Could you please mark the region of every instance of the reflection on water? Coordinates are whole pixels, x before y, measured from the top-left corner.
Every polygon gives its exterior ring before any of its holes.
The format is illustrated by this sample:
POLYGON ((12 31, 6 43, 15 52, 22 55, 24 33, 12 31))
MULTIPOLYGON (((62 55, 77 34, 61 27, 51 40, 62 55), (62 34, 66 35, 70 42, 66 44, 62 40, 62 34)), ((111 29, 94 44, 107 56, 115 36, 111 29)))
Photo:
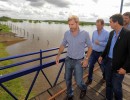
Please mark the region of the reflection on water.
MULTIPOLYGON (((60 43, 61 44, 65 31, 69 29, 68 25, 64 24, 57 24, 51 23, 53 24, 43 23, 32 23, 25 22, 21 23, 14 23, 12 24, 22 29, 26 29, 24 30, 29 34, 24 34, 20 31, 16 30, 12 30, 18 34, 16 35, 23 37, 23 36, 28 40, 9 46, 7 49, 7 51, 11 54, 9 55, 23 54, 25 53, 39 51, 41 49, 43 50, 51 48, 59 47, 60 43)), ((54 79, 56 78, 57 73, 60 67, 54 66, 53 67, 45 69, 44 72, 48 75, 46 76, 50 79, 51 83, 54 83, 54 79)), ((41 92, 45 89, 49 87, 49 86, 46 81, 42 81, 44 80, 46 80, 42 78, 44 77, 40 77, 37 81, 37 88, 35 88, 36 91, 41 92)), ((92 37, 92 33, 96 28, 96 26, 91 26, 92 25, 88 26, 80 26, 80 28, 85 30, 89 32, 90 36, 91 37, 92 37)), ((35 62, 37 63, 33 63, 25 65, 24 66, 24 67, 33 66, 39 64, 39 62, 35 62)), ((31 80, 33 75, 27 75, 29 76, 25 78, 25 85, 29 83, 26 83, 31 77, 31 80)), ((63 80, 64 78, 64 70, 61 74, 60 80, 63 80)), ((32 59, 32 57, 23 58, 25 60, 30 59, 32 59)), ((106 26, 105 28, 108 30, 110 30, 110 27, 106 26)), ((17 61, 24 61, 22 59, 18 59, 17 61)), ((50 61, 50 59, 46 60, 43 62, 50 61)), ((54 60, 55 58, 54 56, 51 60, 54 60)), ((47 55, 46 53, 45 55, 47 55)), ((41 74, 40 76, 42 76, 41 74)))

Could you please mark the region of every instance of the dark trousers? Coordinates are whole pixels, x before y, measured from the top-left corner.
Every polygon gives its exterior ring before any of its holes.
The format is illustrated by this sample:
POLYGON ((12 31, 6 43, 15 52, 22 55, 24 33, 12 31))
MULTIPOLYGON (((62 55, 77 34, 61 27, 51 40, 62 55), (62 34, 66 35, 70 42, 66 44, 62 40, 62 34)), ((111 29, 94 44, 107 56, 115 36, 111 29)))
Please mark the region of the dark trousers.
MULTIPOLYGON (((88 80, 92 81, 93 77, 92 78, 94 66, 95 64, 98 60, 98 59, 100 56, 102 52, 97 52, 93 50, 89 60, 89 71, 88 80)), ((101 66, 100 67, 103 74, 103 78, 105 78, 104 67, 103 63, 99 65, 101 66)))
POLYGON ((124 78, 124 75, 119 74, 112 71, 112 60, 111 59, 107 57, 105 60, 105 72, 106 86, 106 99, 109 100, 113 100, 113 95, 114 93, 115 100, 122 100, 123 96, 122 89, 122 82, 124 78))

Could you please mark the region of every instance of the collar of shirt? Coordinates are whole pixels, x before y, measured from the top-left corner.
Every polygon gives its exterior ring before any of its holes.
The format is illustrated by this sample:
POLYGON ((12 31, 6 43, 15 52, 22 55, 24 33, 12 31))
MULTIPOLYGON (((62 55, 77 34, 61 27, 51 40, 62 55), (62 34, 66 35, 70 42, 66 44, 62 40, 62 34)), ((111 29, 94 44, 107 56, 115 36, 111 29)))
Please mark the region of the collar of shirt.
POLYGON ((119 38, 117 37, 119 36, 122 29, 123 28, 121 28, 118 33, 117 35, 115 30, 114 33, 113 37, 119 38))
POLYGON ((70 29, 70 33, 73 37, 77 37, 81 32, 80 28, 78 31, 78 34, 75 36, 73 36, 71 31, 70 29))
POLYGON ((119 36, 122 29, 123 28, 121 28, 118 33, 117 35, 115 30, 114 33, 111 43, 110 49, 108 55, 109 58, 113 58, 113 49, 117 40, 118 36, 119 36))
MULTIPOLYGON (((104 29, 105 28, 102 29, 100 34, 97 35, 99 35, 103 33, 104 29)), ((98 30, 96 30, 97 32, 98 34, 98 30)))

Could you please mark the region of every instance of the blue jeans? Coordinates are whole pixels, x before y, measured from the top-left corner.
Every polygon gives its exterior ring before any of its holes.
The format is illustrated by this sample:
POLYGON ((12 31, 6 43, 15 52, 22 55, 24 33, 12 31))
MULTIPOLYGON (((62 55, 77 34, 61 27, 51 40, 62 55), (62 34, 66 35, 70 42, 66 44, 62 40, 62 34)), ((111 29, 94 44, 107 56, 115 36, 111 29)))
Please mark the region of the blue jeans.
POLYGON ((65 62, 65 77, 67 88, 67 94, 68 96, 72 96, 73 95, 72 82, 72 76, 74 71, 74 76, 77 84, 81 90, 86 90, 87 88, 88 87, 84 84, 83 79, 83 70, 81 62, 83 59, 78 60, 69 58, 70 57, 66 57, 65 62))
MULTIPOLYGON (((94 66, 96 62, 97 62, 99 57, 100 57, 101 53, 100 51, 100 53, 93 50, 89 60, 89 71, 88 80, 91 81, 92 81, 93 78, 92 78, 94 66)), ((103 74, 103 78, 105 78, 104 68, 103 64, 104 63, 100 64, 100 67, 103 74)))
POLYGON ((107 58, 106 57, 105 69, 106 83, 106 99, 109 100, 113 100, 113 94, 114 92, 115 100, 122 100, 123 96, 122 89, 122 82, 124 78, 124 75, 121 75, 112 71, 112 60, 111 60, 107 58))

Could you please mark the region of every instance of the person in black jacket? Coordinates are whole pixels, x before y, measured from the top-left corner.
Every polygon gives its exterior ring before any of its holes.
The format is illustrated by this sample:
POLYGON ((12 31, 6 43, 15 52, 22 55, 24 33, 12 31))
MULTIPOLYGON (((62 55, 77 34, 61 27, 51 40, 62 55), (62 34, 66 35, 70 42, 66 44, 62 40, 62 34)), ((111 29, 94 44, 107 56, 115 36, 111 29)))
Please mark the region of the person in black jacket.
POLYGON ((106 85, 106 99, 109 100, 113 100, 113 94, 114 92, 115 100, 122 100, 123 96, 122 91, 122 82, 126 73, 130 73, 130 31, 128 30, 123 27, 123 16, 120 14, 115 14, 110 17, 110 25, 113 30, 113 31, 110 32, 108 41, 105 49, 102 54, 98 60, 100 64, 104 58, 105 62, 104 60, 105 67, 106 85))

